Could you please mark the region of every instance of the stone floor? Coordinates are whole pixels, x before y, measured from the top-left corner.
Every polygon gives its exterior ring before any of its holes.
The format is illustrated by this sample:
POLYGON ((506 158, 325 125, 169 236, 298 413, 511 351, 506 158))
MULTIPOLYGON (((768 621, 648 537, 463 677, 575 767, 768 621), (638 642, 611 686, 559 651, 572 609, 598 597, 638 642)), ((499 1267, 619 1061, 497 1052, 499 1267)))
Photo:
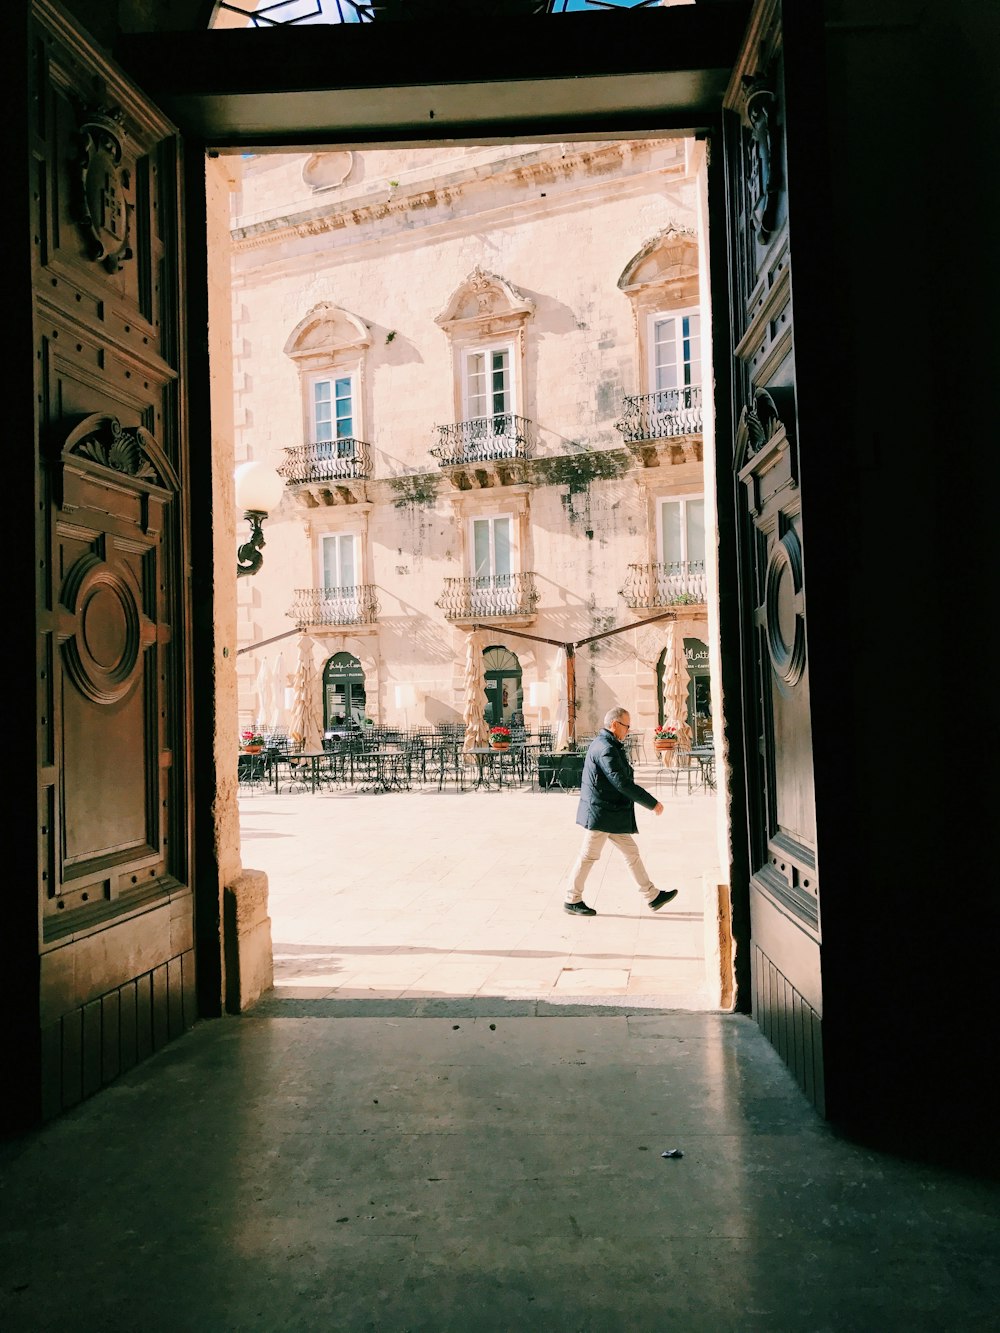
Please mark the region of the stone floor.
POLYGON ((714 798, 678 795, 660 820, 640 812, 640 839, 658 884, 681 887, 672 909, 652 916, 609 855, 586 894, 601 914, 581 921, 561 912, 562 885, 578 841, 571 793, 252 796, 242 802, 245 865, 270 870, 277 986, 245 1015, 203 1022, 98 1095, 44 1128, 0 1147, 0 1328, 6 1333, 370 1333, 969 1333, 1000 1330, 1000 1183, 981 1169, 946 1165, 948 1143, 926 1144, 919 1158, 841 1138, 814 1113, 750 1018, 719 1012, 706 985, 701 880, 714 878, 714 798))
POLYGON ((440 999, 437 1017, 276 1016, 265 1011, 202 1023, 103 1092, 40 1131, 0 1149, 0 1327, 7 1333, 79 1330, 83 1333, 211 1333, 231 1330, 417 1333, 895 1333, 996 1331, 1000 1306, 1000 1186, 935 1164, 922 1164, 839 1139, 816 1117, 751 1019, 715 1013, 588 1013, 564 1009, 557 1017, 473 1017, 445 1012, 463 1002, 440 999))

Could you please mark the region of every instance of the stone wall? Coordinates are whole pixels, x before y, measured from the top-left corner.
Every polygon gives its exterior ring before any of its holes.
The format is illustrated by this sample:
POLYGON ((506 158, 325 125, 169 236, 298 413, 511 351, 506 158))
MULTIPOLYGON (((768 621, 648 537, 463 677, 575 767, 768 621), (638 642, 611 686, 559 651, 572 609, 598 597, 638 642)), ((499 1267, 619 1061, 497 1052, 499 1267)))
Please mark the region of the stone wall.
MULTIPOLYGON (((625 396, 648 392, 646 321, 660 299, 673 309, 698 305, 697 185, 683 139, 427 149, 264 157, 244 160, 232 221, 236 457, 282 464, 285 449, 309 442, 308 375, 323 363, 355 376, 354 433, 371 445, 371 478, 334 503, 305 505, 289 492, 267 522, 264 569, 239 587, 239 646, 244 649, 295 628, 288 616, 295 590, 322 586, 318 544, 326 532, 355 535, 363 582, 377 587, 378 622, 347 633, 321 630, 317 663, 363 638, 378 679, 366 679, 369 714, 381 721, 399 722, 392 683, 413 682, 419 700, 404 719, 412 725, 459 716, 466 629, 447 621, 437 603, 447 579, 471 575, 470 522, 477 517, 512 515, 516 569, 533 572, 540 600, 525 633, 574 642, 656 612, 627 609, 620 593, 630 564, 657 560, 657 500, 669 496, 705 494, 700 436, 642 459, 627 448, 617 427, 625 396), (440 442, 439 427, 463 420, 462 357, 476 343, 510 345, 515 413, 531 422, 533 460, 518 479, 478 476, 463 490, 429 452, 440 442), (643 302, 620 280, 646 246, 654 254, 643 302), (665 233, 681 238, 657 268, 657 247, 665 233)), ((580 732, 594 730, 607 708, 618 701, 637 711, 637 729, 656 723, 655 659, 665 642, 665 621, 638 638, 628 634, 580 652, 576 675, 580 732)), ((560 648, 517 638, 510 622, 499 622, 486 640, 506 645, 521 660, 526 702, 529 679, 549 680, 559 692, 564 660, 560 648)), ((258 663, 278 646, 240 654, 240 721, 253 719, 258 663)), ((705 606, 684 606, 682 634, 707 639, 705 606)), ((289 685, 296 656, 293 636, 282 653, 289 685)))

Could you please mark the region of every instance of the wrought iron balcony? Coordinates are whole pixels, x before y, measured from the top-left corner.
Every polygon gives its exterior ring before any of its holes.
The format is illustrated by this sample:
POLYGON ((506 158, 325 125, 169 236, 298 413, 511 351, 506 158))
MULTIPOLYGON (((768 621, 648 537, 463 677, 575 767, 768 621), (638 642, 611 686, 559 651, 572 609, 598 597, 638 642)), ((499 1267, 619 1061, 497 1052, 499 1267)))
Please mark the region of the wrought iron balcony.
POLYGON ((687 386, 680 388, 661 390, 650 394, 625 397, 622 417, 616 424, 626 444, 675 438, 679 436, 700 435, 703 427, 701 386, 687 386))
POLYGON ((285 479, 287 487, 309 507, 342 503, 354 503, 364 498, 363 491, 357 484, 371 478, 371 455, 369 445, 357 438, 349 437, 330 441, 322 441, 284 449, 286 459, 278 471, 285 479))
POLYGON ((655 393, 644 393, 625 399, 621 420, 615 423, 629 449, 650 467, 671 451, 668 446, 688 440, 688 448, 681 451, 681 456, 699 460, 701 456, 701 388, 699 384, 692 384, 682 389, 660 389, 655 393), (691 438, 698 437, 695 444, 691 438))
POLYGON ((449 621, 472 621, 480 619, 509 620, 533 618, 538 599, 533 571, 483 577, 446 579, 443 593, 436 603, 449 621))
POLYGON ((454 485, 460 489, 512 484, 524 480, 524 464, 531 452, 532 423, 517 415, 503 414, 438 426, 440 444, 430 450, 431 455, 438 459, 439 467, 447 471, 454 485))
POLYGON ((293 619, 300 630, 326 626, 349 626, 369 624, 376 622, 380 607, 377 600, 375 585, 358 585, 346 587, 300 589, 295 591, 292 609, 287 614, 293 619))
POLYGON ((629 608, 645 610, 684 604, 704 604, 706 600, 705 561, 690 561, 647 564, 629 564, 625 583, 620 592, 629 608))

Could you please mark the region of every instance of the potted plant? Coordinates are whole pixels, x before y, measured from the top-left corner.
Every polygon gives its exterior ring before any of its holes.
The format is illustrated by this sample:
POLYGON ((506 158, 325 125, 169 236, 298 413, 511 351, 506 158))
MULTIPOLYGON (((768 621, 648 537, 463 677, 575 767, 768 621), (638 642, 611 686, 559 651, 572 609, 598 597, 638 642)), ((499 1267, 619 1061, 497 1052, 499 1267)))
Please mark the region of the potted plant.
POLYGON ((678 724, 665 722, 656 726, 654 730, 654 749, 658 751, 666 751, 673 750, 677 745, 679 728, 678 724))
POLYGON ((502 725, 497 725, 490 728, 490 744, 495 749, 504 750, 509 749, 511 738, 511 733, 510 729, 502 725))
POLYGON ((264 743, 264 739, 262 735, 251 728, 243 729, 241 734, 242 748, 243 752, 253 754, 260 753, 263 748, 264 743))

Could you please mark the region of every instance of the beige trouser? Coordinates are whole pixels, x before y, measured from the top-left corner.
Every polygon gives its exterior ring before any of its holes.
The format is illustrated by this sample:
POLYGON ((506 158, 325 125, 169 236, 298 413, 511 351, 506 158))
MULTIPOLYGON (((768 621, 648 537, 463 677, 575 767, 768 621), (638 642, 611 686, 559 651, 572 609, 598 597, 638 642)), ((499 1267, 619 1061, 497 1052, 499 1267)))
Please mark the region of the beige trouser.
POLYGON ((643 864, 633 835, 627 833, 617 834, 594 830, 586 830, 581 848, 567 887, 566 902, 573 903, 581 901, 587 877, 601 855, 606 841, 610 841, 622 854, 630 872, 646 902, 650 902, 658 894, 643 864))

